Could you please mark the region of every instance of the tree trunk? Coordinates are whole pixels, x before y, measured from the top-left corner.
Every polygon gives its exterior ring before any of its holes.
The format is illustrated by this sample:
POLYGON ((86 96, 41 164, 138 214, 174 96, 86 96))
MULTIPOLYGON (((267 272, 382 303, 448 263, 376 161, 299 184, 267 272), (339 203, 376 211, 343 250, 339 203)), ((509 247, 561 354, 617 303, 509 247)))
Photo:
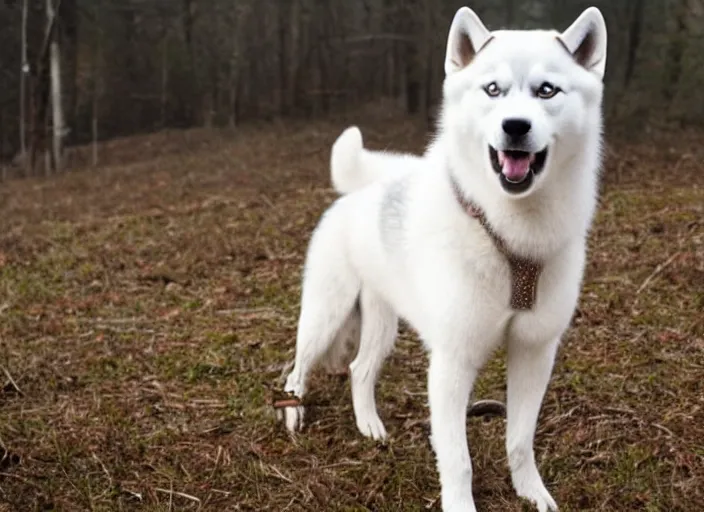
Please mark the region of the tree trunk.
MULTIPOLYGON (((64 117, 62 101, 61 80, 60 51, 58 41, 57 32, 55 29, 51 35, 50 52, 51 103, 52 107, 52 152, 54 167, 56 171, 60 171, 62 166, 62 143, 64 132, 64 117)), ((55 23, 54 17, 57 15, 51 0, 46 0, 46 8, 48 23, 50 24, 55 23)))
POLYGON ((287 0, 287 2, 281 2, 279 14, 279 24, 280 66, 279 71, 281 79, 281 110, 284 115, 289 115, 292 111, 295 103, 296 77, 296 72, 299 58, 298 49, 300 26, 299 27, 300 7, 298 0, 287 0))
MULTIPOLYGON (((5 109, 0 109, 0 158, 4 158, 7 154, 7 149, 10 145, 8 139, 8 130, 6 124, 6 120, 5 109)), ((2 169, 0 180, 4 182, 7 177, 7 166, 0 161, 0 169, 2 169)))
POLYGON ((287 70, 288 66, 287 62, 290 57, 287 38, 287 33, 289 32, 287 11, 290 7, 288 2, 282 2, 277 5, 278 13, 277 23, 278 35, 278 45, 279 49, 278 54, 278 72, 279 76, 278 99, 279 114, 286 115, 289 113, 289 108, 287 91, 289 87, 287 70))
POLYGON ((240 64, 240 30, 243 25, 239 22, 243 14, 238 12, 235 24, 236 29, 234 35, 232 35, 232 45, 230 54, 228 84, 228 99, 227 121, 230 128, 235 128, 237 124, 237 115, 238 89, 240 77, 239 76, 240 72, 239 68, 240 64))
POLYGON ((422 74, 419 81, 421 82, 421 114, 428 124, 430 124, 430 111, 432 100, 431 96, 432 80, 432 73, 431 68, 432 64, 434 24, 433 13, 433 4, 432 0, 424 0, 423 32, 422 63, 420 71, 422 74))
POLYGON ((94 94, 92 105, 91 133, 92 137, 92 163, 93 167, 97 167, 99 161, 98 142, 98 107, 97 94, 94 94))
POLYGON ((685 51, 687 39, 687 21, 688 9, 686 0, 678 0, 675 9, 675 31, 671 37, 666 60, 665 79, 662 91, 663 98, 669 103, 674 99, 682 72, 682 62, 685 51))
POLYGON ((428 38, 429 27, 426 14, 428 4, 428 0, 416 0, 409 4, 409 12, 413 13, 407 21, 406 33, 412 37, 407 45, 405 58, 406 62, 406 111, 410 114, 423 113, 425 99, 424 84, 426 77, 424 70, 426 55, 426 46, 428 38))
POLYGON ((28 98, 30 129, 28 164, 29 171, 33 170, 37 161, 38 153, 48 147, 47 139, 49 116, 48 109, 50 97, 50 75, 49 70, 50 50, 56 27, 56 17, 50 17, 42 45, 37 57, 36 64, 30 71, 28 77, 28 98))
POLYGON ((20 113, 19 120, 20 150, 21 161, 27 174, 29 170, 27 166, 29 159, 27 159, 26 126, 26 101, 27 103, 26 93, 27 85, 26 80, 29 70, 27 56, 27 33, 28 11, 28 0, 23 0, 22 9, 21 44, 21 59, 20 82, 20 102, 19 109, 20 113))
MULTIPOLYGON (((79 73, 79 31, 80 27, 78 7, 79 0, 63 0, 56 7, 57 18, 60 22, 60 30, 57 34, 57 40, 60 46, 62 81, 62 103, 64 115, 64 135, 62 141, 64 145, 71 139, 76 140, 80 135, 75 129, 78 120, 81 90, 79 83, 80 78, 79 73)), ((92 3, 99 3, 100 0, 92 0, 92 3)))
POLYGON ((505 26, 509 29, 513 28, 515 21, 516 9, 515 0, 505 0, 505 26))
MULTIPOLYGON (((102 32, 96 29, 96 35, 94 45, 92 66, 93 70, 91 109, 91 129, 92 151, 92 163, 93 167, 97 167, 99 160, 98 138, 99 118, 99 101, 102 67, 102 32)), ((96 24, 100 25, 100 12, 98 8, 98 2, 95 2, 94 13, 96 24)))
POLYGON ((237 124, 237 114, 236 116, 238 96, 237 94, 239 77, 237 69, 237 62, 233 60, 230 67, 228 102, 228 126, 231 128, 235 128, 237 124))
POLYGON ((198 104, 198 110, 202 111, 202 107, 203 99, 200 95, 200 81, 198 77, 198 72, 196 64, 195 50, 193 40, 193 34, 197 7, 196 0, 183 0, 183 32, 186 45, 188 64, 191 78, 190 83, 190 97, 187 102, 187 118, 191 124, 199 118, 195 113, 195 105, 198 104))
POLYGON ((48 108, 45 112, 45 118, 44 116, 42 127, 45 134, 44 137, 45 144, 44 145, 44 173, 46 177, 50 176, 52 168, 52 149, 49 145, 47 141, 49 141, 51 137, 51 133, 50 116, 48 108))
POLYGON ((630 84, 633 75, 637 53, 641 40, 644 5, 644 0, 636 0, 630 22, 629 40, 628 43, 625 69, 624 80, 624 88, 628 88, 630 84))
POLYGON ((166 117, 168 98, 168 57, 167 53, 168 47, 168 31, 166 31, 162 37, 161 60, 161 83, 160 106, 160 126, 163 130, 166 126, 166 117))

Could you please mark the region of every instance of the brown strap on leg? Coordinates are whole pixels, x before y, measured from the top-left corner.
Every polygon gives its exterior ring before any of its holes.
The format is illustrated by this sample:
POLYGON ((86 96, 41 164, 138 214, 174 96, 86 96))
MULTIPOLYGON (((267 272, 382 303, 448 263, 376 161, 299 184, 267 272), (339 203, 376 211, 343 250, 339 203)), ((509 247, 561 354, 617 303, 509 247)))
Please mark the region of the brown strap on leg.
POLYGON ((294 392, 281 392, 278 397, 274 397, 272 401, 272 405, 274 409, 280 409, 288 407, 297 407, 301 405, 302 401, 299 397, 295 396, 294 392))

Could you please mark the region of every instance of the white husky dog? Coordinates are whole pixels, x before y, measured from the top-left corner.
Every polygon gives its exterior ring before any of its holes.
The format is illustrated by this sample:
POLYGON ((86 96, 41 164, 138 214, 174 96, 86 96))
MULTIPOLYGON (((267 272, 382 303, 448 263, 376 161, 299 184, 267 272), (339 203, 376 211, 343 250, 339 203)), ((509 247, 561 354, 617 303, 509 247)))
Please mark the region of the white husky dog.
POLYGON ((506 447, 513 484, 518 494, 532 501, 540 511, 558 509, 536 467, 533 444, 540 407, 550 377, 558 344, 576 308, 584 268, 587 235, 596 206, 602 127, 601 108, 607 39, 605 21, 597 8, 588 8, 566 31, 488 31, 474 12, 465 7, 457 12, 450 27, 445 66, 444 96, 438 135, 423 157, 365 151, 358 128, 347 129, 333 146, 331 162, 333 183, 342 196, 326 213, 312 236, 305 268, 295 362, 284 386, 289 398, 279 404, 289 430, 301 428, 306 381, 315 363, 332 359, 332 367, 344 362, 344 345, 352 338, 358 344, 356 356, 349 366, 356 424, 363 435, 383 440, 387 434, 376 409, 374 385, 381 367, 394 342, 399 318, 406 319, 419 334, 430 352, 428 391, 433 445, 440 477, 443 511, 474 511, 471 462, 466 439, 466 412, 476 374, 498 346, 505 342, 508 356, 507 419, 506 447))

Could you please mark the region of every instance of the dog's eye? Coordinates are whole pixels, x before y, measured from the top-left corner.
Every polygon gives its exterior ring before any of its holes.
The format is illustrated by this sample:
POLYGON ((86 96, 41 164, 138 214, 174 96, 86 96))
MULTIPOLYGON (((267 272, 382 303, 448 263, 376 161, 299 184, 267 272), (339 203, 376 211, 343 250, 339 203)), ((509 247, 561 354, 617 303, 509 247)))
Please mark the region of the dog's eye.
POLYGON ((484 90, 488 96, 492 97, 496 97, 500 95, 501 94, 501 90, 499 86, 498 86, 496 82, 492 82, 490 83, 484 87, 484 90))
POLYGON ((536 95, 540 98, 545 99, 549 99, 555 96, 560 90, 559 88, 545 81, 536 91, 536 95))

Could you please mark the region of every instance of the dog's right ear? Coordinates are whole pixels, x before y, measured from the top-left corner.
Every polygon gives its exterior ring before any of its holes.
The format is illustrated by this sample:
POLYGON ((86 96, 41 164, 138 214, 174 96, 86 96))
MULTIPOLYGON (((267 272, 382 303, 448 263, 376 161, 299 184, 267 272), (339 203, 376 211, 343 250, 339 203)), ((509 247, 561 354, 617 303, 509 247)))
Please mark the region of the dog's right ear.
POLYGON ((458 10, 453 19, 450 29, 448 38, 445 65, 446 76, 463 69, 470 63, 476 54, 492 37, 490 32, 484 25, 479 18, 472 10, 467 7, 463 7, 458 10))
POLYGON ((572 25, 557 37, 573 56, 576 62, 588 70, 593 72, 603 79, 605 71, 607 52, 607 28, 602 13, 595 7, 590 7, 583 12, 572 25))

